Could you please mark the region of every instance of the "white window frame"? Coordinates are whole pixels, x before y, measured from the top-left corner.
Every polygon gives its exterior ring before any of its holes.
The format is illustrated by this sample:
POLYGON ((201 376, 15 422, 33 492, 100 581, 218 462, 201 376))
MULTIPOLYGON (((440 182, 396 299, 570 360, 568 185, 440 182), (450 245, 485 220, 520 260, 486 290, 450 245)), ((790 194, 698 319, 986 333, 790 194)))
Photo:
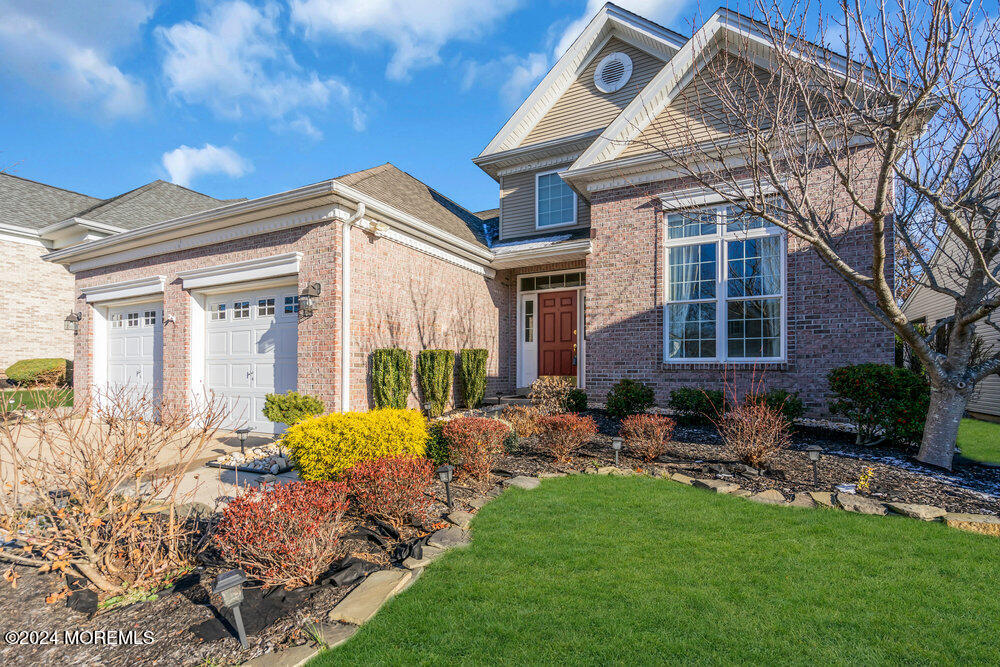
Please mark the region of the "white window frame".
POLYGON ((663 336, 663 363, 668 364, 736 363, 761 363, 765 364, 784 363, 787 359, 787 234, 778 227, 768 227, 730 232, 726 231, 727 221, 724 214, 730 204, 726 203, 682 209, 663 209, 663 234, 664 238, 663 263, 664 267, 663 336), (780 351, 777 357, 728 357, 728 301, 765 299, 775 297, 734 297, 730 299, 727 295, 728 259, 728 242, 775 236, 779 239, 780 266, 780 351), (697 299, 685 301, 670 301, 670 249, 674 247, 703 245, 714 242, 716 250, 716 353, 714 357, 696 357, 670 358, 670 305, 682 303, 712 303, 712 299, 697 299), (716 231, 710 234, 670 239, 667 219, 670 215, 688 213, 701 213, 714 210, 716 217, 716 231))
MULTIPOLYGON (((541 226, 539 223, 539 181, 542 176, 561 173, 565 169, 558 169, 540 172, 535 173, 534 202, 535 206, 534 219, 536 230, 545 230, 573 226, 578 223, 579 205, 578 197, 577 193, 570 188, 573 198, 573 219, 569 222, 541 226)), ((565 187, 569 188, 568 183, 565 187)))

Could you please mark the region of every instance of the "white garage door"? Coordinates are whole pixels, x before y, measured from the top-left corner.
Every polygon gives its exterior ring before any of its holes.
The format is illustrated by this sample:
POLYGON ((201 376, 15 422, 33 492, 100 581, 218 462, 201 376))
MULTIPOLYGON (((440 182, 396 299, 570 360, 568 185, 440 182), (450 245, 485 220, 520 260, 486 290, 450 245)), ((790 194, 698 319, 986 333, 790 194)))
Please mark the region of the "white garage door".
POLYGON ((279 433, 285 426, 267 421, 262 413, 266 394, 295 390, 297 385, 297 344, 298 298, 295 286, 208 297, 206 318, 206 376, 208 389, 226 402, 230 415, 228 427, 235 428, 247 426, 257 433, 279 433))
POLYGON ((135 305, 110 307, 108 313, 109 324, 108 337, 108 385, 111 390, 125 386, 134 387, 136 392, 142 392, 151 400, 157 400, 162 390, 162 360, 163 356, 162 327, 162 302, 135 305))

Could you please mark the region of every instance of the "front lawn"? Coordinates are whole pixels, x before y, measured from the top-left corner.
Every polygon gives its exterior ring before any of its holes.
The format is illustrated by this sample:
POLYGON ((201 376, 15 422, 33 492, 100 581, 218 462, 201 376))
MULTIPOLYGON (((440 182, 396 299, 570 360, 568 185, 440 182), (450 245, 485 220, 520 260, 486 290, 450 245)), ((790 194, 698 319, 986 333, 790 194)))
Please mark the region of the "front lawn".
POLYGON ((1000 463, 1000 423, 996 423, 973 419, 963 419, 960 425, 958 440, 958 446, 961 450, 962 455, 967 458, 988 463, 1000 463))
POLYGON ((23 408, 28 409, 36 409, 45 405, 72 406, 73 402, 73 391, 70 387, 56 390, 48 389, 38 389, 34 390, 24 389, 6 390, 0 391, 0 399, 6 403, 9 409, 23 408))
POLYGON ((1000 540, 903 518, 870 517, 829 510, 806 510, 760 505, 658 479, 576 476, 546 481, 535 491, 512 490, 484 508, 474 522, 472 547, 450 553, 432 565, 410 589, 393 600, 343 646, 323 654, 312 664, 659 663, 991 663, 1000 663, 1000 645, 995 640, 995 622, 1000 613, 1000 540))

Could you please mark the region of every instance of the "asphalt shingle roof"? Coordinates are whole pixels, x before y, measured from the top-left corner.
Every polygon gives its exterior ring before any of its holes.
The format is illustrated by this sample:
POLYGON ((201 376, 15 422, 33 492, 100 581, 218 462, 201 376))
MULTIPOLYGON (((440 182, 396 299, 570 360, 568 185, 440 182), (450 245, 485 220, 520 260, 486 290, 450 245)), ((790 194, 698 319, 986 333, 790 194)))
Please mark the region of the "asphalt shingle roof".
POLYGON ((79 212, 93 206, 103 200, 79 193, 36 182, 10 174, 0 173, 0 223, 33 229, 38 229, 74 216, 79 212))
POLYGON ((157 222, 216 208, 232 201, 220 200, 162 180, 157 180, 138 188, 109 199, 101 201, 90 208, 77 214, 78 217, 127 229, 136 229, 157 222))

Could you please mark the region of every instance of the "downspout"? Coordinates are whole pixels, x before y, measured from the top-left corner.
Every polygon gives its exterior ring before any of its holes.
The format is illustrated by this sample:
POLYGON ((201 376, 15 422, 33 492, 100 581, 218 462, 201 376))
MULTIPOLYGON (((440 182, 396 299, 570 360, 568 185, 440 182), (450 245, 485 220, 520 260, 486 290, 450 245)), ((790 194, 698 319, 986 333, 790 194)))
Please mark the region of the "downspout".
POLYGON ((342 230, 342 276, 341 280, 342 300, 341 331, 341 373, 340 406, 341 412, 348 412, 350 408, 350 353, 351 347, 350 324, 351 309, 350 304, 351 287, 350 282, 350 268, 351 246, 350 235, 352 227, 362 219, 366 210, 365 203, 358 203, 355 213, 344 222, 342 230))

